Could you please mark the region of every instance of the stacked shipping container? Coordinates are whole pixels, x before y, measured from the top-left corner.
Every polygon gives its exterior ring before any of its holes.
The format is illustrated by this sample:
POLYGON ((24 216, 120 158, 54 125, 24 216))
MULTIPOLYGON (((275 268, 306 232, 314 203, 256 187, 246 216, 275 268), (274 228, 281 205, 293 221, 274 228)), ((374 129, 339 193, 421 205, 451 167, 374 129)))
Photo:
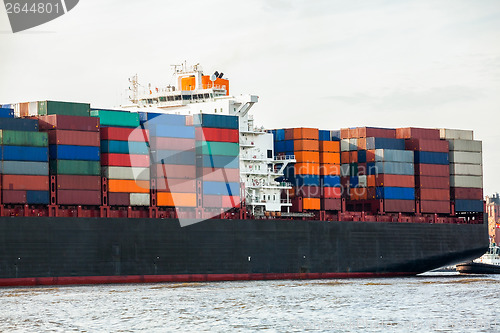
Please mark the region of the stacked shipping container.
POLYGON ((2 204, 41 204, 48 205, 50 200, 49 189, 48 141, 47 134, 38 132, 38 120, 13 118, 13 110, 2 108, 0 111, 0 128, 1 152, 2 204))
POLYGON ((441 129, 440 134, 441 138, 449 141, 449 157, 450 163, 449 167, 451 190, 451 198, 455 203, 455 211, 460 213, 463 212, 483 212, 482 171, 482 142, 473 140, 473 131, 445 129, 441 129))
POLYGON ((195 131, 190 117, 179 115, 159 114, 157 113, 141 114, 141 120, 143 127, 149 130, 150 134, 151 153, 152 157, 151 166, 151 178, 154 180, 157 193, 157 205, 171 207, 196 207, 197 203, 196 198, 196 176, 195 131))
POLYGON ((340 169, 341 165, 340 154, 340 142, 337 138, 333 137, 331 131, 323 130, 319 130, 319 151, 320 163, 319 168, 321 191, 321 209, 328 211, 337 211, 341 210, 341 202, 342 190, 340 180, 340 169))
POLYGON ((108 203, 112 206, 150 206, 150 184, 149 167, 150 161, 148 141, 148 132, 140 129, 139 114, 129 112, 113 110, 91 110, 91 116, 100 118, 101 131, 100 135, 102 156, 101 160, 102 172, 103 177, 107 177, 108 187, 108 203))
POLYGON ((51 204, 66 205, 101 205, 100 147, 99 126, 99 119, 86 116, 74 116, 62 114, 54 114, 57 110, 50 112, 52 108, 48 107, 50 115, 38 117, 40 129, 48 134, 50 165, 50 173, 55 177, 56 189, 56 201, 51 204))
POLYGON ((239 124, 237 116, 201 114, 194 117, 196 140, 197 166, 197 177, 201 181, 202 189, 202 205, 206 208, 221 208, 226 209, 239 206, 240 202, 239 139, 239 124))
POLYGON ((413 128, 398 128, 396 137, 405 139, 405 148, 414 152, 415 168, 416 173, 415 182, 415 192, 417 200, 419 200, 419 208, 421 213, 433 213, 450 214, 450 179, 448 167, 449 161, 448 156, 449 146, 448 142, 444 140, 440 140, 439 130, 435 129, 413 128))

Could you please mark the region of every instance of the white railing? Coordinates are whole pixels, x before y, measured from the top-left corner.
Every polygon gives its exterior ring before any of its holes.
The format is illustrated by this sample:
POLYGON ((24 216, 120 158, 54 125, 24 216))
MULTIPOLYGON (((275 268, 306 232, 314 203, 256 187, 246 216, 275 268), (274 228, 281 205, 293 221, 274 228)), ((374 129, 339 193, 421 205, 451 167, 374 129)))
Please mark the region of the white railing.
POLYGON ((281 156, 275 156, 275 160, 278 161, 291 160, 295 160, 295 155, 283 155, 281 156))

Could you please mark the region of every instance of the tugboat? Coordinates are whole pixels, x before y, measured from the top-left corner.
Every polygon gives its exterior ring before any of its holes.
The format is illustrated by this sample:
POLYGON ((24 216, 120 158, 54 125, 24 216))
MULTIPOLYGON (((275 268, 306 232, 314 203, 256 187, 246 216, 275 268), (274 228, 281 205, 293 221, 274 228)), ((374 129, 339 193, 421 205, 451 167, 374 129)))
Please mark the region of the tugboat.
POLYGON ((457 265, 456 268, 459 273, 470 274, 500 274, 500 247, 493 243, 491 243, 488 252, 479 258, 473 261, 466 263, 457 265))

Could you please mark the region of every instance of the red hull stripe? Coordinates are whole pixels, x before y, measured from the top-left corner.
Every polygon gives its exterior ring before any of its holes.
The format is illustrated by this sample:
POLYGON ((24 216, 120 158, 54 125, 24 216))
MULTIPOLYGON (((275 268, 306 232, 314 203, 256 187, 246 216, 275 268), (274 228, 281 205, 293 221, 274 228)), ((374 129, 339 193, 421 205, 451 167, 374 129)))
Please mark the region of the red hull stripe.
POLYGON ((4 287, 13 286, 32 286, 55 285, 81 285, 104 284, 143 283, 176 282, 205 282, 210 281, 273 280, 296 280, 319 279, 356 278, 395 277, 400 276, 410 276, 418 274, 409 272, 395 272, 393 273, 275 273, 253 274, 197 274, 175 275, 142 275, 120 276, 93 276, 71 277, 47 277, 25 278, 8 278, 0 279, 0 286, 4 287))

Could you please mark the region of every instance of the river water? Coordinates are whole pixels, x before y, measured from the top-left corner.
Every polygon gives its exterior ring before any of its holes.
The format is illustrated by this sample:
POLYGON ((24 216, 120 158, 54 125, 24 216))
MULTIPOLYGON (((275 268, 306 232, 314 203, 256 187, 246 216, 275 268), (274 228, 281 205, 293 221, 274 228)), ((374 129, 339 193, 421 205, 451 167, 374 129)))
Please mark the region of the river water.
POLYGON ((452 273, 429 273, 422 276, 402 278, 318 280, 308 281, 267 281, 200 283, 171 283, 157 284, 8 288, 0 289, 0 332, 194 332, 207 331, 216 332, 247 332, 254 331, 279 332, 500 332, 500 311, 496 310, 500 303, 500 275, 483 275, 463 276, 452 273))

